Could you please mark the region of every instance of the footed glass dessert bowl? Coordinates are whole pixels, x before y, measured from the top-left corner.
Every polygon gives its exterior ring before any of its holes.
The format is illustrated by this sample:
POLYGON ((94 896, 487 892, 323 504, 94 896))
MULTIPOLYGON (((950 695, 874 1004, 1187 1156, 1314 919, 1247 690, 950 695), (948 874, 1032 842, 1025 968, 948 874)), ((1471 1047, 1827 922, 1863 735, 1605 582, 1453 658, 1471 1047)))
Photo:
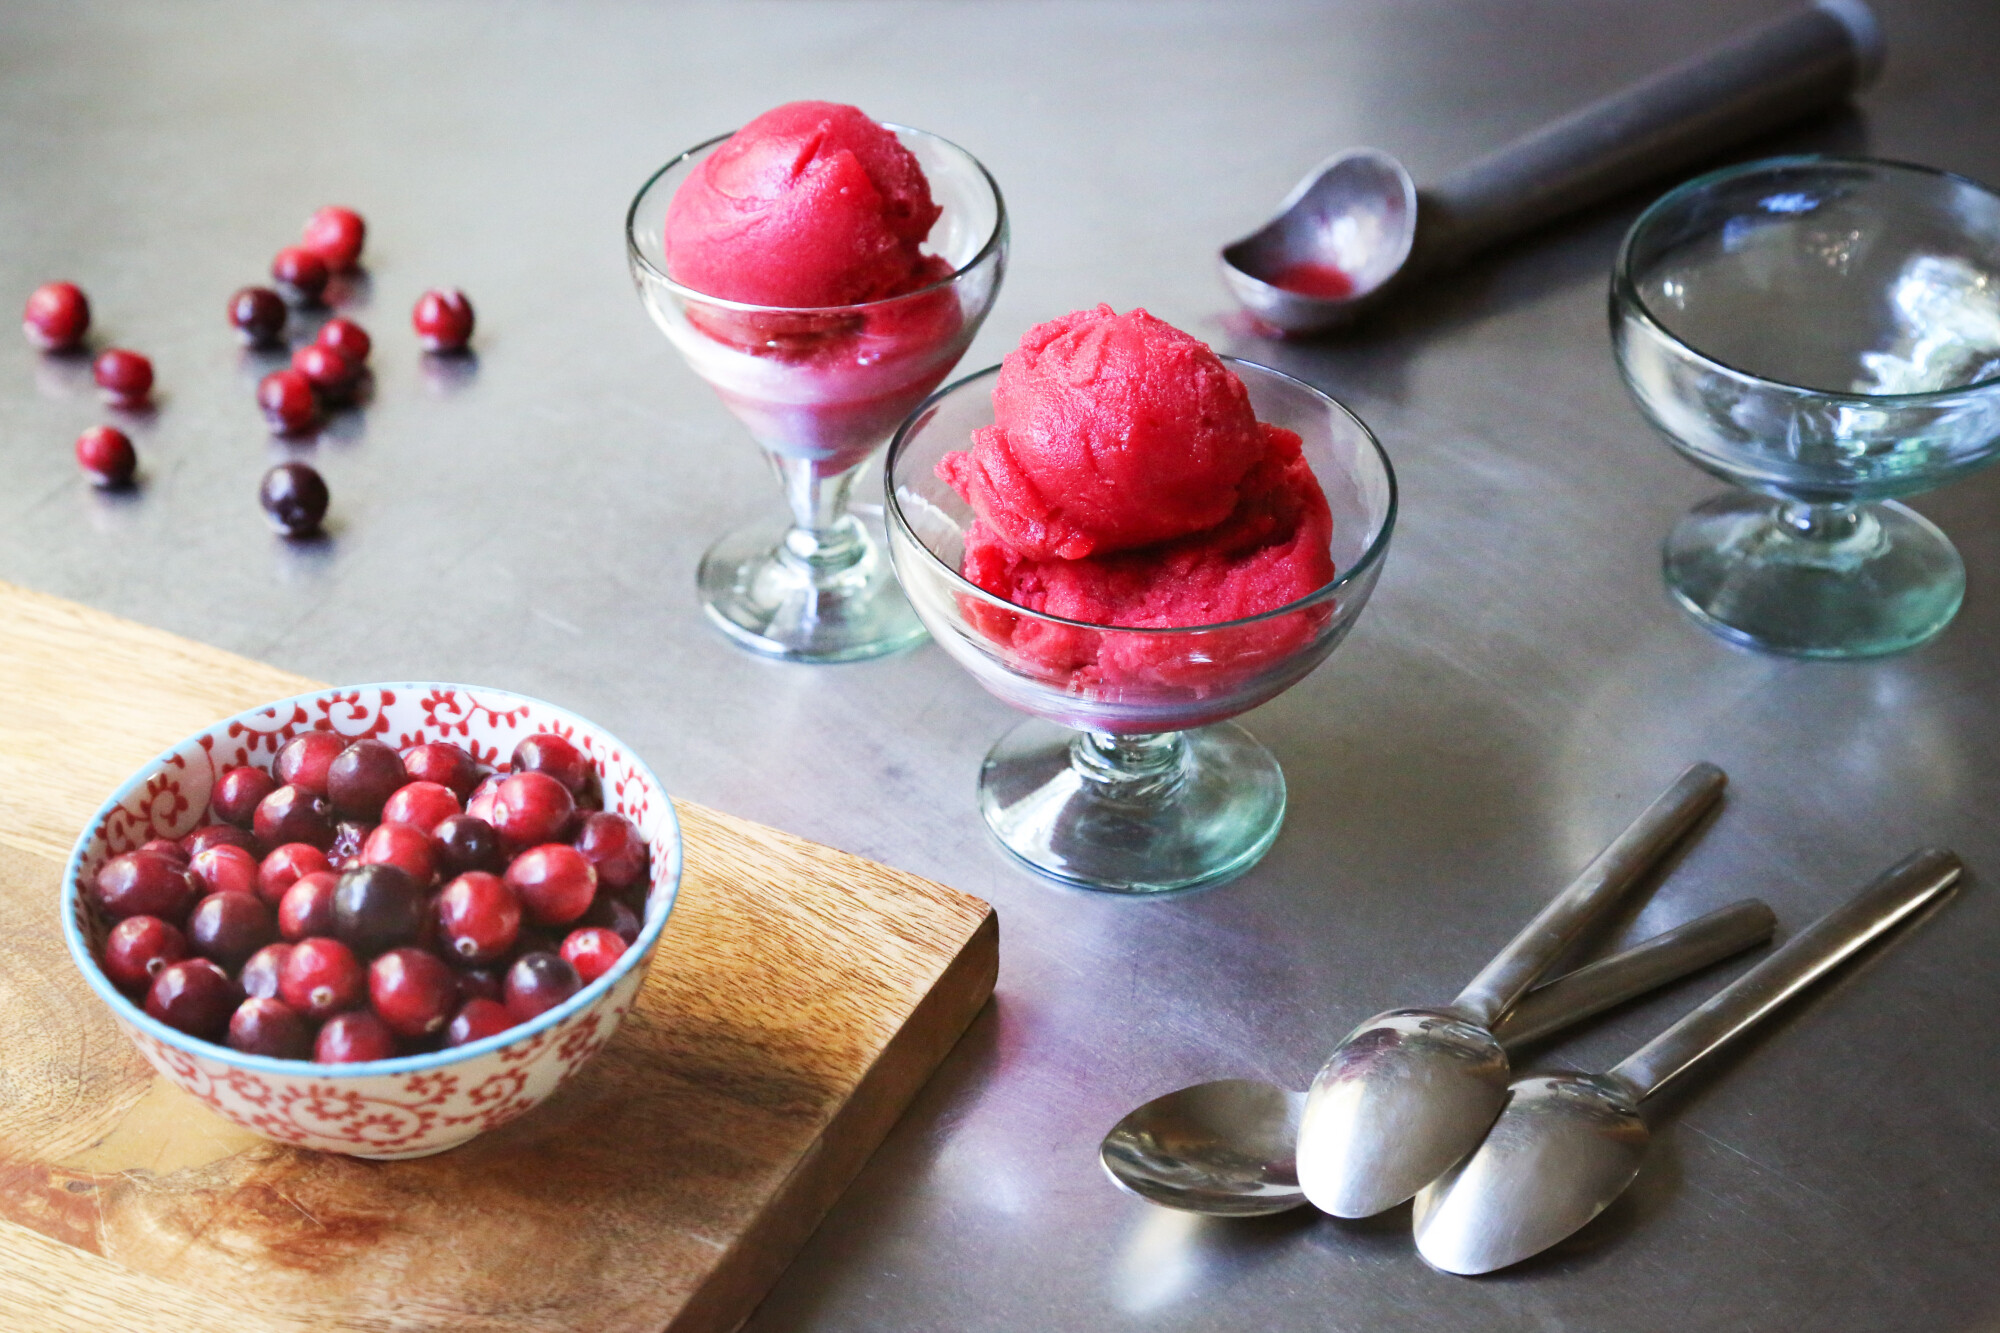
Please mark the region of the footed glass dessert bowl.
POLYGON ((1303 382, 1256 364, 1223 357, 1246 387, 1258 420, 1295 432, 1331 510, 1333 579, 1306 596, 1257 616, 1186 628, 1132 629, 1085 623, 1027 610, 983 589, 959 574, 975 511, 938 473, 939 461, 994 423, 993 392, 998 366, 962 379, 934 395, 897 432, 886 461, 888 543, 896 572, 930 635, 990 693, 1033 717, 1000 739, 983 761, 977 793, 983 819, 1008 851, 1038 872, 1081 887, 1129 893, 1161 892, 1220 882, 1254 866, 1276 838, 1286 809, 1284 775, 1270 751, 1229 719, 1277 696, 1322 663, 1352 628, 1379 576, 1396 513, 1396 485, 1388 459, 1367 427, 1332 399, 1303 382))
POLYGON ((1964 563, 1941 530, 1894 499, 1933 489, 1992 461, 2000 451, 2000 196, 1969 179, 1922 167, 1862 159, 1796 156, 1733 166, 1686 183, 1652 205, 1628 232, 1613 275, 1611 332, 1621 374, 1645 416, 1694 464, 1744 489, 1701 504, 1680 521, 1664 544, 1664 575, 1676 599, 1708 628, 1750 647, 1806 657, 1849 658, 1899 651, 1932 639, 1951 621, 1964 595, 1964 563))
POLYGON ((848 502, 855 475, 904 417, 945 378, 971 341, 994 301, 1007 261, 1008 222, 1000 191, 982 165, 963 149, 924 131, 885 125, 921 165, 940 213, 925 245, 951 267, 950 275, 914 292, 855 305, 807 308, 765 306, 711 297, 669 279, 664 242, 668 205, 699 164, 731 137, 721 136, 682 153, 647 180, 629 208, 626 227, 628 262, 645 308, 691 368, 709 384, 767 454, 783 490, 790 518, 726 534, 706 552, 697 575, 703 606, 712 621, 739 644, 769 656, 808 662, 852 661, 894 652, 921 640, 924 630, 901 593, 884 556, 881 517, 868 506, 850 512, 848 502))

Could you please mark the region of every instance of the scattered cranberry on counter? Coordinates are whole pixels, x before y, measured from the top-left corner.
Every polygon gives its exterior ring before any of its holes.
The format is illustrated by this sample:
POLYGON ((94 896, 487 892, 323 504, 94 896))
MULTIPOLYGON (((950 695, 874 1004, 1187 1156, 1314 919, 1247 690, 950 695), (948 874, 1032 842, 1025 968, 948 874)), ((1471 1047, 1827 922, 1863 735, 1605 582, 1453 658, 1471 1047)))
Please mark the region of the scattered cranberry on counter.
POLYGON ((364 244, 366 230, 365 221, 356 211, 340 206, 325 206, 315 211, 303 226, 302 247, 320 256, 332 272, 345 272, 355 268, 364 244))
POLYGON ((315 340, 317 344, 337 352, 357 367, 366 362, 372 348, 372 340, 363 327, 353 321, 340 316, 327 321, 321 328, 315 340))
POLYGON ((81 344, 90 322, 90 311, 86 295, 73 283, 59 281, 44 284, 31 293, 24 309, 23 330, 29 342, 44 351, 60 352, 73 350, 81 344))
POLYGON ((125 349, 113 348, 101 353, 93 363, 93 373, 96 382, 111 402, 119 406, 134 407, 144 404, 154 383, 154 372, 150 360, 141 354, 125 349))
POLYGON ((361 366, 330 346, 316 343, 298 349, 292 356, 291 368, 305 378, 322 399, 330 403, 344 403, 351 399, 361 379, 361 366))
POLYGON ((329 503, 329 496, 325 482, 316 470, 305 464, 293 462, 276 465, 266 473, 260 486, 260 502, 275 528, 283 535, 295 538, 309 536, 319 531, 329 503))
POLYGON ((474 313, 469 301, 458 290, 430 289, 420 297, 413 310, 412 323, 420 343, 428 352, 458 352, 466 347, 474 328, 474 313))
POLYGON ((257 400, 274 432, 286 434, 303 433, 318 420, 319 406, 311 380, 298 370, 286 368, 266 374, 257 385, 257 400))
POLYGON ((229 321, 238 331, 247 346, 267 346, 279 342, 289 316, 288 308, 278 293, 267 288, 254 286, 240 289, 231 297, 228 308, 229 321))
POLYGON ((105 488, 122 487, 130 483, 136 471, 138 457, 128 436, 113 427, 101 425, 87 429, 75 441, 75 455, 78 463, 96 485, 105 488))
POLYGON ((339 1014, 328 1020, 320 1030, 315 1043, 313 1058, 318 1063, 356 1063, 392 1058, 397 1054, 394 1034, 382 1020, 369 1010, 359 1010, 339 1014))
POLYGON ((303 247, 286 247, 278 252, 272 261, 271 272, 273 279, 303 304, 316 303, 326 288, 330 276, 327 262, 318 254, 303 247))

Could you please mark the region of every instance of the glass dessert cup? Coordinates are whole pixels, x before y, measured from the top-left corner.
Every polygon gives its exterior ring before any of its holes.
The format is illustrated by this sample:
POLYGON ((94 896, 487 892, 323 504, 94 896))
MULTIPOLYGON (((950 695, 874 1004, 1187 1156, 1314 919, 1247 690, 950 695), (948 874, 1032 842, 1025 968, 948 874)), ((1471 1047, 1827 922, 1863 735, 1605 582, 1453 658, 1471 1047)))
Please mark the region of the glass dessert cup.
POLYGON ((990 693, 1034 717, 1001 738, 982 763, 978 804, 988 826, 1010 853, 1040 873, 1082 887, 1126 893, 1160 892, 1220 882, 1254 866, 1276 837, 1285 811, 1285 783, 1276 758, 1230 718, 1271 699, 1312 671, 1344 638, 1375 588, 1393 525, 1397 493, 1389 461, 1370 431, 1343 407, 1307 384, 1257 364, 1223 357, 1246 386, 1258 419, 1294 431, 1332 510, 1335 579, 1306 597, 1264 614, 1208 626, 1156 630, 1110 628, 1029 611, 986 592, 958 574, 973 511, 935 472, 942 456, 967 447, 975 430, 994 424, 992 393, 998 366, 962 379, 934 395, 897 431, 886 466, 890 558, 913 606, 938 643, 990 693))
POLYGON ((712 298, 673 282, 666 273, 664 222, 670 200, 691 171, 730 136, 720 136, 683 153, 653 175, 634 198, 626 222, 628 265, 647 311, 693 370, 711 386, 768 456, 783 490, 790 517, 726 534, 705 552, 697 577, 704 609, 712 621, 739 644, 765 655, 804 662, 849 662, 894 652, 920 641, 925 631, 900 591, 884 556, 881 515, 868 506, 849 512, 849 496, 857 473, 901 421, 952 370, 990 309, 1005 269, 1009 226, 999 189, 977 159, 937 135, 888 125, 921 164, 942 213, 927 239, 928 249, 954 266, 951 277, 907 295, 857 305, 808 309, 761 306, 712 298))
POLYGON ((1942 531, 1894 499, 1936 488, 1992 461, 2000 449, 2000 196, 1971 180, 1926 168, 1864 159, 1794 156, 1735 166, 1692 180, 1651 205, 1629 231, 1613 274, 1610 315, 1615 354, 1628 388, 1646 417, 1690 462, 1747 490, 1705 502, 1682 519, 1664 543, 1664 575, 1675 598, 1709 629, 1754 648, 1806 657, 1856 658, 1911 648, 1942 632, 1961 604, 1964 564, 1942 531))

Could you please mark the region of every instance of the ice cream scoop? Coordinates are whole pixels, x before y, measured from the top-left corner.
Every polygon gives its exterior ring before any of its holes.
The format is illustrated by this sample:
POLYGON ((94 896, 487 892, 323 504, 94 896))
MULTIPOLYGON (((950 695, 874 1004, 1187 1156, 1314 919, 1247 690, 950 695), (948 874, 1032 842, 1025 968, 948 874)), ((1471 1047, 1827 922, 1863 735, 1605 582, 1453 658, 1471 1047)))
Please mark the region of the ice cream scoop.
POLYGON ((1253 315, 1287 333, 1310 334, 1345 324, 1416 280, 1443 272, 1473 255, 1639 184, 1675 172, 1743 141, 1832 105, 1874 79, 1885 54, 1878 23, 1863 0, 1819 0, 1818 4, 1743 34, 1725 45, 1561 118, 1422 188, 1394 156, 1366 147, 1331 156, 1293 190, 1266 225, 1221 250, 1222 273, 1232 293, 1253 315))

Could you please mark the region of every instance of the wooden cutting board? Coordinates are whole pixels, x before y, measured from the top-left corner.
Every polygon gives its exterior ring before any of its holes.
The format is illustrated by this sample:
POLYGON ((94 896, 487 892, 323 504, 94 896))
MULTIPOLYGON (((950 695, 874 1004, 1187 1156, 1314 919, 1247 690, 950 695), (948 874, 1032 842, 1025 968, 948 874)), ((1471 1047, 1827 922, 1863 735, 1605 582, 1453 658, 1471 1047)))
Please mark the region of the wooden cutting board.
POLYGON ((233 1127, 153 1075, 75 972, 57 927, 60 869, 74 836, 116 784, 159 750, 220 716, 317 686, 314 682, 72 604, 0 584, 0 1327, 9 1330, 424 1330, 589 1333, 731 1329, 742 1322, 993 991, 998 923, 987 904, 945 887, 683 801, 687 872, 640 1001, 600 1056, 542 1107, 458 1150, 408 1163, 369 1163, 278 1146, 233 1127))

